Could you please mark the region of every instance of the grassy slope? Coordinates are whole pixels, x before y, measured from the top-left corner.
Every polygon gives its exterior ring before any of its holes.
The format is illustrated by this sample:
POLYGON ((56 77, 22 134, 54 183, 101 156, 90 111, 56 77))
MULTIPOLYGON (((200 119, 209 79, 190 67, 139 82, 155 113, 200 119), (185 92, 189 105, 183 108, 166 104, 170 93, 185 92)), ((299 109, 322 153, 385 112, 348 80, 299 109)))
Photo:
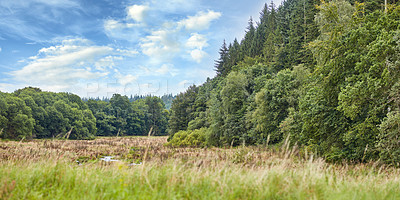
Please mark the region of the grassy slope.
POLYGON ((297 157, 295 152, 272 151, 261 148, 250 148, 242 147, 235 149, 196 149, 192 148, 178 149, 171 149, 161 146, 165 139, 155 138, 105 138, 94 141, 46 141, 34 141, 25 143, 11 142, 0 142, 0 183, 0 199, 161 199, 400 199, 400 175, 399 170, 391 168, 376 167, 369 165, 334 165, 310 158, 302 160, 297 157), (82 165, 78 165, 73 161, 85 154, 96 155, 105 154, 108 152, 126 161, 109 164, 92 159, 82 165), (133 154, 136 159, 146 160, 145 164, 134 166, 127 166, 133 156, 121 156, 125 153, 129 155, 133 154), (129 150, 134 146, 135 151, 129 150), (153 146, 146 151, 149 145, 153 146))

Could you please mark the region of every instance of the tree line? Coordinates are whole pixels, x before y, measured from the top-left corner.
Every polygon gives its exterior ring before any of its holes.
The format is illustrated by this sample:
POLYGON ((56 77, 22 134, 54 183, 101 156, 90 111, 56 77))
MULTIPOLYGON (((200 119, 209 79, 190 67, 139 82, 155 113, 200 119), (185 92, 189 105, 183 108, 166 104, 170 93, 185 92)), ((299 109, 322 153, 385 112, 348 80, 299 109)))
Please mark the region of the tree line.
POLYGON ((240 42, 236 39, 228 45, 224 40, 219 52, 221 57, 216 61, 215 68, 217 75, 200 86, 193 86, 178 95, 172 104, 169 125, 169 146, 221 146, 282 144, 287 138, 291 144, 300 146, 302 151, 314 152, 330 161, 350 160, 358 162, 376 160, 397 164, 400 160, 400 61, 400 6, 391 3, 384 9, 384 1, 370 0, 359 2, 340 0, 325 1, 307 0, 287 0, 277 7, 272 3, 262 9, 258 23, 250 19, 245 36, 240 42))
POLYGON ((152 96, 141 98, 131 102, 127 96, 123 96, 119 94, 114 94, 108 101, 92 100, 83 101, 79 96, 69 93, 60 93, 46 92, 42 91, 38 88, 27 87, 27 88, 17 90, 12 93, 4 93, 0 92, 0 137, 9 139, 50 138, 91 139, 98 136, 147 135, 152 126, 153 128, 153 135, 166 135, 168 122, 169 112, 165 109, 165 105, 161 98, 152 96))
MULTIPOLYGON (((174 95, 170 94, 164 94, 164 95, 160 97, 164 103, 165 104, 165 108, 168 110, 170 109, 172 102, 172 101, 175 97, 174 95)), ((81 99, 85 102, 91 100, 101 101, 110 102, 110 98, 109 97, 105 97, 103 96, 102 98, 98 97, 88 97, 90 98, 84 97, 81 99)), ((135 94, 137 95, 130 95, 129 100, 131 102, 138 101, 136 100, 144 99, 152 95, 139 95, 135 94)))

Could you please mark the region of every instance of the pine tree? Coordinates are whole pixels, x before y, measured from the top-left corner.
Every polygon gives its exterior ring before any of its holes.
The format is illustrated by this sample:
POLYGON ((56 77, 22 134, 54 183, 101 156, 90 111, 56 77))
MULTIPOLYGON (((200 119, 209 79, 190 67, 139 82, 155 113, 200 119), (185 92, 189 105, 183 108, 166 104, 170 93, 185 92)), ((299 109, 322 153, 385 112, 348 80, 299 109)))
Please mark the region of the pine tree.
POLYGON ((250 58, 252 55, 252 51, 251 53, 253 40, 255 36, 255 33, 256 29, 255 29, 252 17, 250 17, 248 24, 248 25, 244 39, 241 42, 241 50, 245 56, 249 56, 250 58))
POLYGON ((215 71, 217 72, 217 76, 223 76, 227 74, 226 70, 225 69, 224 65, 226 65, 228 58, 228 49, 225 40, 224 40, 222 45, 219 51, 220 57, 216 62, 215 60, 215 71))
POLYGON ((269 8, 267 4, 266 3, 260 15, 260 21, 258 24, 254 34, 250 49, 250 56, 254 57, 255 56, 259 56, 263 54, 263 47, 265 42, 267 38, 269 29, 268 28, 268 24, 270 13, 269 8))

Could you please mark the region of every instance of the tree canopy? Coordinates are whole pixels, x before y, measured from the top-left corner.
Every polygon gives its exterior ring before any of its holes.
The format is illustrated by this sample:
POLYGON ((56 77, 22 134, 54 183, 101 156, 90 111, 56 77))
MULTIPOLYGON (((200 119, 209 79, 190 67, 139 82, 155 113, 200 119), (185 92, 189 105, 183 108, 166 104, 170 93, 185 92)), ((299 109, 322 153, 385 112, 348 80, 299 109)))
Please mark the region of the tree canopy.
POLYGON ((247 144, 263 145, 268 144, 280 144, 287 138, 305 150, 316 153, 331 161, 337 161, 345 159, 354 161, 381 160, 388 163, 398 163, 400 159, 399 131, 400 103, 399 57, 400 53, 400 6, 390 3, 385 10, 381 1, 349 2, 342 0, 323 1, 307 0, 302 1, 288 0, 277 7, 272 3, 263 7, 258 23, 251 18, 244 37, 239 43, 236 39, 228 45, 225 40, 220 50, 220 59, 216 61, 216 77, 199 86, 190 88, 173 101, 170 122, 170 139, 177 143, 174 134, 180 131, 181 137, 186 130, 188 135, 194 133, 190 127, 197 129, 196 138, 200 133, 204 139, 202 145, 225 146, 247 144))
POLYGON ((148 96, 131 101, 128 97, 117 94, 114 94, 108 101, 94 100, 83 101, 79 96, 68 93, 62 93, 44 92, 37 88, 28 87, 26 88, 17 90, 11 94, 7 93, 0 93, 0 136, 3 138, 18 139, 27 138, 51 138, 90 139, 95 136, 138 135, 147 135, 152 126, 154 135, 166 135, 169 112, 165 108, 164 102, 161 98, 148 96))

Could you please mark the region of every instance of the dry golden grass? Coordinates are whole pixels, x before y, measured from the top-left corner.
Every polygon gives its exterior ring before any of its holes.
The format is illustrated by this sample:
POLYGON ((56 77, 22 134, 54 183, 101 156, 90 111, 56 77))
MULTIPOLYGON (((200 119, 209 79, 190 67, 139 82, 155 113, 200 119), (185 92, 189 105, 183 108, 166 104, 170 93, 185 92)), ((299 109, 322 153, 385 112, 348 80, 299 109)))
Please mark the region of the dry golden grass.
POLYGON ((281 148, 253 147, 221 148, 172 148, 163 146, 167 141, 167 137, 102 137, 94 140, 34 140, 22 142, 16 141, 0 141, 0 161, 22 162, 34 162, 50 160, 55 162, 61 160, 73 163, 79 160, 84 162, 89 161, 96 161, 105 156, 114 156, 115 159, 128 162, 143 161, 157 163, 162 163, 168 160, 179 160, 189 164, 202 165, 208 166, 221 164, 228 165, 233 164, 254 169, 259 168, 263 169, 279 165, 282 169, 295 168, 313 163, 325 169, 333 169, 345 172, 354 171, 369 171, 373 170, 380 173, 392 173, 397 169, 376 164, 378 163, 356 164, 327 164, 321 159, 314 159, 312 155, 300 155, 296 148, 288 148, 286 145, 281 148))
POLYGON ((52 161, 63 160, 75 161, 84 158, 87 160, 95 160, 105 156, 114 156, 115 159, 124 160, 136 159, 143 160, 147 150, 146 161, 151 161, 162 162, 168 159, 180 159, 186 161, 196 161, 203 164, 209 164, 213 162, 221 163, 225 162, 258 166, 263 164, 267 161, 271 161, 270 164, 281 162, 287 162, 285 160, 292 155, 286 154, 278 154, 272 150, 266 151, 266 148, 252 147, 228 148, 229 149, 215 148, 174 148, 164 147, 167 137, 104 137, 93 140, 33 140, 24 142, 12 141, 4 141, 0 142, 0 161, 27 161, 32 162, 51 159, 52 161))
POLYGON ((395 199, 400 198, 400 173, 399 169, 379 165, 375 163, 359 164, 330 164, 321 159, 316 159, 309 155, 301 154, 294 148, 288 148, 285 144, 282 148, 256 147, 216 148, 174 148, 164 147, 167 137, 111 137, 85 141, 63 140, 35 140, 23 142, 13 141, 0 141, 0 182, 4 184, 0 189, 0 199, 132 199, 296 199, 395 199), (99 160, 104 156, 113 156, 120 162, 105 162, 99 160), (129 166, 131 162, 138 163, 143 162, 138 166, 129 166), (82 165, 78 165, 76 161, 80 161, 82 165))

